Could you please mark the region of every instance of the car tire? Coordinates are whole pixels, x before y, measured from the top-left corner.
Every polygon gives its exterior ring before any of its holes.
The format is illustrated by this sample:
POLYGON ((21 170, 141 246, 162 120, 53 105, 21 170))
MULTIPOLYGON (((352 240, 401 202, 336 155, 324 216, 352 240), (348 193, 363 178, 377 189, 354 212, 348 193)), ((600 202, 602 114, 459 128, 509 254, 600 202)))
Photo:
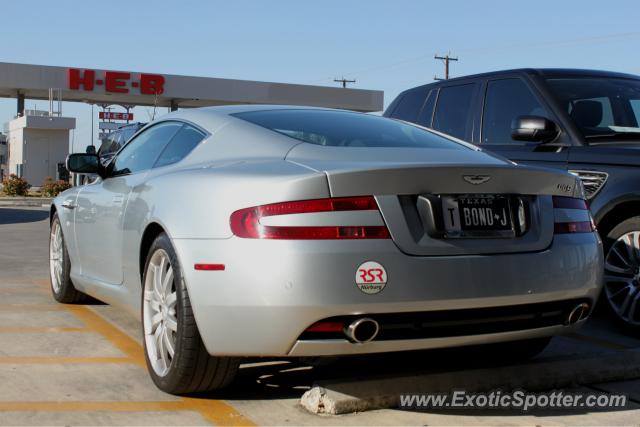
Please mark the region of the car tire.
POLYGON ((626 332, 636 335, 640 334, 640 216, 627 219, 616 226, 604 237, 605 264, 604 269, 604 284, 601 298, 616 323, 626 332))
POLYGON ((153 242, 147 256, 143 278, 142 306, 141 310, 144 342, 145 357, 149 373, 158 388, 168 393, 179 395, 220 389, 230 384, 236 376, 240 362, 239 358, 210 356, 205 347, 196 324, 189 297, 178 259, 169 238, 165 233, 161 233, 153 242))
POLYGON ((77 290, 74 286, 70 278, 71 264, 58 214, 54 213, 50 226, 49 255, 49 268, 50 272, 49 277, 52 294, 55 300, 61 303, 79 303, 87 300, 87 295, 77 290))

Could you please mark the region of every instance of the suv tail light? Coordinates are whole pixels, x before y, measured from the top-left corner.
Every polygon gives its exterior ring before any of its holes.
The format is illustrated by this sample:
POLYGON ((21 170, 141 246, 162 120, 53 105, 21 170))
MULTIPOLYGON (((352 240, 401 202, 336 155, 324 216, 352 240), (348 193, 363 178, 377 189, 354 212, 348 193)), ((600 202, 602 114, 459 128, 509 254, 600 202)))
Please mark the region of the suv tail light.
POLYGON ((359 196, 357 197, 331 198, 277 203, 247 208, 236 211, 231 215, 230 222, 231 229, 234 235, 243 238, 272 239, 295 239, 316 240, 339 239, 386 239, 391 238, 386 225, 371 225, 367 226, 349 225, 324 225, 320 226, 280 225, 264 225, 260 222, 262 218, 276 216, 328 212, 363 211, 379 211, 378 205, 372 196, 359 196))
POLYGON ((553 202, 555 218, 554 230, 555 234, 580 233, 588 233, 596 231, 596 227, 585 200, 584 199, 558 196, 553 196, 553 202), (572 211, 580 211, 577 213, 572 214, 572 211))

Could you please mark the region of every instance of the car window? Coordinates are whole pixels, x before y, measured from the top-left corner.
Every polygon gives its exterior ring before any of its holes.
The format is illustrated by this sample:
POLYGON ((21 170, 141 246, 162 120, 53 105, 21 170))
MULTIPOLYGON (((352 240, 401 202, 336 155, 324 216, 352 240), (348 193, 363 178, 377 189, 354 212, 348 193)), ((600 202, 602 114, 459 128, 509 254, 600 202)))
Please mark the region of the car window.
POLYGON ((518 78, 489 81, 486 91, 482 129, 482 143, 493 144, 524 143, 511 139, 512 122, 517 116, 530 115, 539 116, 550 118, 548 112, 536 98, 524 81, 518 78))
POLYGON ((446 87, 440 89, 433 121, 433 128, 447 134, 464 140, 468 133, 467 130, 472 110, 472 103, 477 86, 475 83, 446 87))
POLYGON ((124 147, 117 155, 115 159, 112 163, 112 175, 118 175, 140 172, 151 168, 166 145, 181 127, 183 123, 175 122, 162 122, 147 129, 139 134, 124 147))
POLYGON ((318 145, 338 147, 402 147, 456 149, 467 149, 464 145, 459 144, 416 126, 401 121, 370 114, 334 110, 312 109, 279 109, 254 111, 232 114, 233 116, 301 141, 318 145))
POLYGON ((423 107, 418 116, 417 123, 423 126, 427 127, 431 127, 432 123, 433 114, 437 96, 438 89, 432 89, 429 93, 423 107))
POLYGON ((640 94, 640 81, 634 79, 606 77, 592 77, 587 78, 571 78, 547 79, 548 86, 560 105, 568 112, 571 119, 587 140, 597 139, 604 142, 609 141, 616 141, 620 139, 635 138, 640 131, 640 123, 638 113, 640 94))
POLYGON ((400 100, 398 105, 392 114, 392 118, 411 122, 415 122, 424 102, 425 102, 426 90, 422 88, 419 88, 406 92, 400 100))
POLYGON ((577 99, 570 102, 567 109, 571 117, 582 125, 582 120, 577 116, 581 114, 578 111, 582 105, 593 105, 597 104, 596 109, 600 111, 599 121, 596 120, 591 124, 595 127, 605 128, 611 126, 615 126, 615 122, 613 114, 613 110, 611 102, 608 97, 598 97, 594 98, 577 99))
POLYGON ((196 145, 203 140, 206 135, 202 132, 194 127, 189 125, 184 125, 173 137, 169 143, 162 152, 154 167, 166 166, 178 162, 188 155, 196 145))
POLYGON ((636 120, 636 123, 640 123, 640 99, 630 99, 629 101, 634 115, 636 120))

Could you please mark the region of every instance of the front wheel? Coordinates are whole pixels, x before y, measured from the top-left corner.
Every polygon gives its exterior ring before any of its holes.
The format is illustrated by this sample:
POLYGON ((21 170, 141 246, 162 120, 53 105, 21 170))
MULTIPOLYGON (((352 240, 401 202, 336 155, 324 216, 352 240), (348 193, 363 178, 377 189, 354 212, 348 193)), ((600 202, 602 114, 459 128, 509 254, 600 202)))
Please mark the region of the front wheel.
POLYGON ((210 356, 203 343, 197 327, 184 281, 176 254, 167 235, 163 233, 156 238, 149 251, 146 262, 143 280, 144 286, 142 301, 142 318, 145 354, 149 372, 156 386, 166 392, 174 394, 185 394, 223 388, 231 382, 237 373, 239 362, 237 358, 210 356))
POLYGON ((87 297, 86 294, 76 290, 70 278, 71 262, 67 250, 60 221, 57 213, 55 213, 52 219, 50 227, 49 258, 50 276, 50 284, 52 293, 55 300, 61 303, 76 303, 84 301, 87 297))
POLYGON ((607 305, 617 323, 628 331, 636 334, 640 332, 640 217, 634 217, 621 222, 608 233, 605 239, 605 270, 603 296, 607 300, 607 305))

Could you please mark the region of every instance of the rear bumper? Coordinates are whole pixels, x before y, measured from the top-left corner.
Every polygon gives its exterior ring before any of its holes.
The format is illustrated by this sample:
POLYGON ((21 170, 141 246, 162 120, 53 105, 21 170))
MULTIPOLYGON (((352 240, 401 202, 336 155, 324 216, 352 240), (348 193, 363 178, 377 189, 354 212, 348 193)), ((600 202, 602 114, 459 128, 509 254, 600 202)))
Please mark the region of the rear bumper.
POLYGON ((298 357, 344 355, 348 355, 403 351, 444 348, 494 343, 545 337, 563 334, 577 329, 585 322, 581 321, 572 326, 560 326, 539 328, 523 331, 516 331, 488 334, 404 340, 384 341, 373 341, 366 343, 352 343, 347 340, 334 339, 330 340, 297 340, 287 356, 298 357))
POLYGON ((231 238, 222 240, 177 239, 173 241, 180 260, 199 330, 209 353, 217 355, 259 356, 303 356, 368 353, 454 346, 523 339, 558 334, 574 327, 557 326, 480 335, 384 341, 356 344, 343 340, 299 340, 300 335, 312 324, 325 318, 337 316, 493 307, 575 299, 595 301, 600 291, 602 276, 602 249, 596 233, 556 235, 552 244, 545 252, 475 256, 415 257, 405 255, 389 240, 352 241, 275 241, 231 238), (381 263, 387 271, 388 281, 382 292, 374 295, 363 294, 355 284, 356 270, 361 263, 371 260, 381 263), (225 263, 225 271, 196 271, 192 266, 197 263, 225 263))

